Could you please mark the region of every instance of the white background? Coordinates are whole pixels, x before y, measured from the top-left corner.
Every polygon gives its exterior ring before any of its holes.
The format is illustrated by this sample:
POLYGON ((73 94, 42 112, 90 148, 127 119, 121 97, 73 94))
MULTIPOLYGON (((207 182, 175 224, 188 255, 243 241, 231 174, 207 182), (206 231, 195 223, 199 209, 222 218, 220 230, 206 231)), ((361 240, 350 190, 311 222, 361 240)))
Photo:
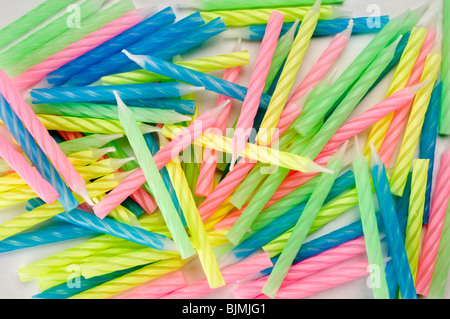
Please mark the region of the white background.
MULTIPOLYGON (((0 298, 29 298, 39 292, 36 281, 21 282, 17 274, 18 269, 30 263, 41 259, 85 241, 82 239, 0 254, 0 298)), ((375 5, 379 6, 381 14, 395 16, 409 9, 413 9, 425 3, 425 0, 347 0, 342 8, 353 11, 352 17, 366 16, 373 13, 367 10, 375 5)), ((372 291, 366 286, 366 277, 354 281, 312 296, 318 298, 373 298, 372 291)), ((44 1, 42 0, 0 0, 0 28, 4 27, 44 1)), ((236 42, 219 36, 210 40, 200 47, 183 54, 183 59, 189 59, 210 56, 231 51, 236 42)), ((355 58, 368 42, 372 39, 373 35, 359 35, 353 37, 336 65, 338 75, 355 58)), ((299 83, 329 43, 332 37, 313 38, 297 78, 297 83, 299 83)), ((377 103, 382 101, 392 77, 392 72, 376 89, 372 91, 362 103, 356 109, 352 117, 362 112, 377 103)), ((251 60, 250 65, 243 67, 239 83, 247 86, 259 47, 259 42, 242 41, 242 49, 250 50, 251 60)), ((322 235, 358 219, 358 209, 352 209, 316 233, 312 238, 322 235)), ((190 10, 177 10, 176 5, 184 0, 157 1, 153 0, 133 0, 138 8, 158 4, 162 6, 171 5, 178 13, 178 18, 184 17, 190 10)), ((0 210, 0 222, 5 222, 24 212, 24 205, 19 205, 0 210)), ((197 95, 200 111, 204 110, 215 105, 216 95, 212 93, 206 92, 197 95)), ((424 20, 430 19, 435 20, 434 15, 442 12, 442 0, 430 0, 430 9, 425 13, 424 20)), ((439 140, 436 154, 437 164, 444 149, 449 149, 450 145, 449 138, 439 140)), ((229 291, 225 289, 214 293, 209 297, 230 297, 229 291)), ((233 121, 241 104, 235 101, 233 115, 229 121, 233 121)), ((214 72, 211 74, 221 77, 223 72, 214 72)), ((446 294, 446 298, 450 298, 450 285, 446 294)), ((365 138, 367 132, 361 134, 360 139, 365 138)), ((442 28, 439 22, 438 30, 442 28)))

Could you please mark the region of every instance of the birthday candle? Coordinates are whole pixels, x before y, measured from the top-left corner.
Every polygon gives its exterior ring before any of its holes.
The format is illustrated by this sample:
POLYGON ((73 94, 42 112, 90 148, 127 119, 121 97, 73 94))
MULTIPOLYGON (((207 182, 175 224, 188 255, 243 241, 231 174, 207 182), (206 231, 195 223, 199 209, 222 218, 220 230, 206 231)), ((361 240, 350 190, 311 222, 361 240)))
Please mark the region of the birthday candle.
POLYGON ((183 262, 178 258, 171 258, 173 259, 164 260, 156 262, 118 277, 105 282, 99 285, 94 286, 90 289, 77 294, 68 299, 98 299, 111 297, 116 294, 134 287, 177 269, 183 266, 183 262))
POLYGON ((362 52, 358 56, 344 72, 334 83, 330 88, 328 92, 310 103, 309 107, 304 109, 301 117, 296 128, 300 134, 305 135, 320 121, 333 106, 334 103, 353 85, 355 81, 361 74, 372 62, 384 47, 393 41, 398 35, 406 16, 402 15, 393 19, 382 29, 362 52))
POLYGON ((441 239, 438 250, 436 262, 429 291, 428 298, 435 299, 443 299, 448 276, 448 271, 450 267, 450 262, 448 244, 450 241, 449 236, 450 218, 447 217, 450 215, 450 205, 448 205, 441 239))
POLYGON ((57 191, 59 195, 58 199, 62 206, 68 211, 73 209, 78 206, 78 202, 73 195, 54 167, 50 162, 45 154, 35 141, 31 135, 14 112, 9 104, 1 94, 0 96, 0 116, 6 126, 14 137, 17 142, 21 147, 34 166, 45 180, 49 182, 57 191))
MULTIPOLYGON (((190 49, 225 30, 225 26, 220 19, 215 20, 205 25, 199 14, 193 14, 179 21, 160 30, 136 43, 132 46, 125 49, 134 54, 151 54, 158 58, 165 59, 169 59, 190 49)), ((120 52, 105 59, 93 66, 74 76, 64 84, 67 86, 74 86, 87 85, 93 83, 102 77, 107 75, 132 71, 140 69, 135 63, 129 60, 124 53, 120 52)))
POLYGON ((375 208, 369 171, 366 159, 360 151, 356 137, 355 140, 355 147, 356 153, 352 163, 353 168, 355 173, 356 187, 358 195, 359 207, 364 234, 369 264, 378 266, 379 273, 379 285, 373 287, 374 295, 376 299, 389 299, 389 293, 385 273, 379 234, 375 212, 375 208))
POLYGON ((280 116, 288 99, 288 96, 294 83, 297 74, 300 68, 304 56, 309 45, 313 30, 314 30, 319 17, 318 10, 318 6, 320 6, 320 1, 317 1, 315 5, 307 13, 297 34, 282 71, 271 100, 265 114, 256 138, 256 142, 261 145, 270 145, 272 140, 273 131, 277 126, 280 116))
MULTIPOLYGON (((101 28, 89 34, 68 46, 63 47, 60 49, 51 43, 53 53, 47 58, 38 63, 32 62, 27 64, 27 57, 21 61, 21 67, 25 69, 26 66, 30 65, 30 67, 12 79, 17 86, 19 90, 25 89, 37 83, 41 80, 48 74, 108 40, 116 36, 142 21, 141 13, 136 10, 130 12, 105 25, 101 28)), ((39 58, 44 55, 38 55, 39 58)), ((40 53, 33 53, 35 55, 40 53)))
POLYGON ((177 212, 162 179, 155 162, 135 121, 131 112, 122 101, 117 92, 115 92, 119 110, 119 117, 123 127, 127 134, 128 139, 140 165, 143 173, 157 202, 161 212, 182 258, 185 259, 191 256, 195 253, 193 249, 177 212))
POLYGON ((393 264, 397 272, 397 278, 402 298, 407 299, 417 299, 416 291, 404 244, 400 229, 392 196, 390 190, 389 184, 384 165, 376 152, 374 146, 372 147, 371 162, 371 171, 377 197, 389 247, 392 257, 393 264))
MULTIPOLYGON (((448 92, 449 86, 449 81, 450 65, 446 58, 442 62, 442 80, 443 84, 442 99, 442 105, 440 109, 440 113, 439 132, 442 135, 450 135, 450 117, 449 96, 448 92)), ((443 26, 444 38, 442 50, 442 56, 448 56, 450 50, 450 46, 448 38, 450 31, 449 16, 450 18, 450 7, 449 3, 444 1, 444 9, 443 26)))
MULTIPOLYGON (((41 114, 37 114, 36 117, 43 125, 48 130, 54 130, 61 129, 65 131, 74 132, 92 133, 111 134, 124 134, 124 131, 118 120, 112 120, 88 118, 82 118, 76 117, 41 114)), ((141 123, 139 123, 140 129, 144 133, 154 132, 160 130, 159 128, 141 123)))
POLYGON ((136 84, 113 86, 98 86, 80 87, 62 88, 40 89, 33 89, 31 92, 31 97, 33 104, 46 103, 59 103, 82 102, 113 102, 114 98, 113 91, 117 91, 126 100, 133 100, 151 97, 153 98, 170 97, 179 97, 189 93, 196 92, 204 89, 180 83, 149 83, 147 84, 136 84))
MULTIPOLYGON (((252 275, 256 274, 260 271, 273 265, 267 253, 262 253, 244 260, 236 264, 224 268, 222 271, 225 281, 228 285, 252 275)), ((179 289, 161 298, 162 299, 190 299, 199 298, 213 291, 213 290, 209 288, 206 280, 201 280, 185 287, 179 289)))
POLYGON ((187 285, 187 283, 182 272, 175 272, 169 276, 151 281, 148 285, 139 289, 133 291, 125 295, 120 297, 120 299, 157 299, 187 285))
POLYGON ((0 31, 0 47, 3 47, 35 27, 68 5, 72 3, 72 0, 47 0, 41 4, 19 18, 2 29, 0 31))
MULTIPOLYGON (((309 230, 322 206, 331 188, 343 165, 346 146, 345 144, 342 149, 334 156, 326 167, 333 170, 335 174, 323 174, 320 178, 301 216, 294 227, 293 231, 282 252, 276 264, 264 286, 262 292, 271 298, 275 297, 280 286, 307 235, 309 230)), ((233 231, 232 227, 227 238, 229 238, 233 231)), ((235 225, 239 225, 239 219, 235 225)))
MULTIPOLYGON (((364 243, 364 238, 360 237, 325 251, 291 266, 282 284, 281 289, 285 286, 296 281, 307 277, 357 256, 366 251, 364 243)), ((268 277, 261 277, 261 278, 238 285, 233 291, 233 297, 241 299, 253 299, 258 296, 261 296, 261 291, 267 278, 268 277)))
MULTIPOLYGON (((181 82, 193 85, 199 85, 208 90, 243 101, 247 94, 248 89, 244 87, 204 73, 194 71, 176 64, 165 61, 152 56, 135 55, 128 52, 129 51, 124 51, 125 55, 131 60, 142 68, 174 79, 181 82)), ((258 100, 262 107, 267 107, 271 96, 264 94, 258 100)))
POLYGON ((171 23, 175 20, 175 16, 171 8, 168 7, 154 14, 135 26, 121 33, 115 37, 86 52, 72 61, 68 62, 57 69, 49 73, 46 80, 52 85, 57 86, 64 84, 71 76, 77 74, 102 60, 102 59, 119 52, 126 47, 157 31, 161 28, 171 23))
POLYGON ((217 288, 226 285, 218 264, 199 214, 197 207, 184 172, 182 169, 179 159, 176 158, 166 166, 178 197, 192 237, 193 245, 199 256, 200 262, 208 282, 211 289, 217 288))
MULTIPOLYGON (((71 23, 68 23, 73 12, 67 11, 67 12, 33 33, 29 36, 0 54, 0 65, 2 69, 8 69, 16 63, 22 58, 43 44, 51 40, 60 35, 71 27, 71 23)), ((85 1, 79 4, 79 11, 81 15, 80 19, 84 20, 99 9, 104 2, 104 0, 96 0, 92 1, 85 1)))
POLYGON ((423 81, 430 80, 417 94, 411 109, 411 113, 408 120, 404 137, 400 149, 397 162, 390 183, 393 194, 398 196, 402 195, 406 181, 407 175, 410 169, 412 163, 412 159, 419 140, 421 131, 423 124, 425 115, 430 99, 442 58, 440 54, 430 54, 425 65, 421 80, 423 81))
MULTIPOLYGON (((207 11, 220 10, 233 10, 237 9, 260 8, 286 7, 297 6, 305 6, 312 5, 317 1, 313 0, 280 0, 282 1, 264 0, 257 3, 250 1, 235 1, 237 0, 227 1, 196 0, 192 1, 186 1, 179 5, 181 7, 195 8, 207 11)), ((323 0, 323 4, 341 4, 344 0, 323 0)))
POLYGON ((440 166, 436 181, 436 185, 432 200, 430 209, 429 222, 424 236, 421 253, 419 259, 417 278, 416 282, 417 292, 422 295, 428 295, 429 290, 436 259, 438 249, 445 218, 446 209, 448 205, 450 196, 450 185, 449 181, 450 167, 450 152, 447 151, 442 154, 440 166))
MULTIPOLYGON (((203 158, 199 173, 195 190, 195 195, 205 197, 210 194, 220 152, 206 148, 203 154, 203 158)), ((229 104, 225 108, 221 115, 217 119, 215 126, 222 134, 226 133, 227 124, 232 102, 230 98, 220 94, 215 105, 218 106, 224 102, 230 100, 229 104)), ((237 83, 240 71, 240 66, 236 66, 231 68, 226 69, 224 73, 223 79, 233 83, 237 83)), ((238 51, 240 48, 241 41, 239 40, 233 51, 238 51)))
POLYGON ((113 134, 109 135, 99 134, 94 134, 86 136, 79 138, 63 142, 58 144, 63 152, 68 155, 89 149, 94 149, 99 148, 110 142, 122 137, 122 134, 113 134))
MULTIPOLYGON (((83 103, 53 103, 51 104, 36 104, 30 105, 36 114, 60 115, 65 116, 83 118, 89 118, 113 120, 118 120, 118 116, 115 111, 116 106, 105 104, 83 103)), ((130 107, 137 121, 151 123, 173 124, 189 120, 192 118, 171 110, 167 110, 150 108, 130 107)))
POLYGON ((425 197, 426 183, 429 160, 414 160, 413 169, 410 200, 408 214, 408 222, 406 230, 405 246, 413 278, 416 280, 419 254, 420 240, 422 229, 423 212, 425 197))
MULTIPOLYGON (((354 26, 352 30, 352 34, 362 34, 379 32, 389 21, 389 16, 380 16, 376 17, 359 17, 348 19, 341 19, 319 20, 312 36, 326 36, 335 35, 346 30, 350 20, 353 20, 354 26)), ((249 27, 235 28, 231 29, 224 33, 224 37, 233 38, 235 37, 252 40, 258 40, 262 39, 266 25, 254 25, 249 27)), ((285 23, 280 34, 283 35, 292 27, 293 23, 285 23)))
MULTIPOLYGON (((420 52, 423 44, 427 35, 427 30, 423 28, 413 28, 407 44, 397 67, 386 96, 388 96, 392 94, 406 86, 409 80, 410 76, 420 52)), ((392 114, 376 123, 372 128, 365 147, 364 152, 367 157, 370 152, 370 142, 373 142, 377 150, 380 150, 382 144, 390 123, 394 115, 392 114)))
MULTIPOLYGON (((128 19, 128 24, 123 18, 119 24, 129 26, 131 21, 134 25, 142 20, 132 1, 128 0, 119 0, 119 1, 105 9, 91 15, 82 21, 79 27, 70 27, 64 32, 58 36, 43 44, 21 59, 20 62, 9 68, 9 74, 13 75, 17 75, 38 64, 57 53, 64 50, 101 28, 109 29, 108 24, 119 18, 128 12, 124 19, 128 19)), ((39 79, 40 81, 46 74, 41 74, 39 79)), ((65 23, 70 26, 70 21, 65 23)), ((79 43, 80 50, 82 43, 79 43)))
MULTIPOLYGON (((214 56, 184 61, 174 61, 174 64, 180 65, 193 70, 204 73, 222 69, 232 68, 248 64, 250 60, 250 56, 248 51, 240 51, 239 51, 222 54, 214 56)), ((164 80, 169 80, 169 78, 163 76, 146 70, 138 70, 135 71, 112 75, 103 77, 101 80, 104 85, 115 85, 130 84, 154 82, 164 80)))
MULTIPOLYGON (((207 22, 219 17, 224 21, 225 25, 230 26, 243 26, 267 24, 271 13, 274 11, 278 11, 284 15, 283 22, 293 22, 296 20, 304 20, 310 7, 296 7, 286 8, 278 7, 267 9, 263 8, 234 10, 230 11, 219 11, 201 12, 202 18, 207 22)), ((341 12, 336 7, 328 6, 322 6, 318 8, 320 20, 336 18, 341 12)))
POLYGON ((233 150, 230 165, 231 172, 238 157, 245 148, 245 144, 249 137, 257 111, 258 106, 262 97, 266 79, 270 68, 272 57, 275 52, 278 39, 281 29, 284 15, 275 11, 271 14, 264 38, 263 38, 249 83, 249 88, 243 100, 243 104, 236 125, 232 143, 233 150))
POLYGON ((437 141, 439 117, 439 110, 441 102, 442 82, 439 82, 434 88, 424 120, 423 127, 420 138, 420 158, 429 160, 427 183, 423 218, 423 222, 427 225, 428 221, 432 187, 435 153, 437 141))

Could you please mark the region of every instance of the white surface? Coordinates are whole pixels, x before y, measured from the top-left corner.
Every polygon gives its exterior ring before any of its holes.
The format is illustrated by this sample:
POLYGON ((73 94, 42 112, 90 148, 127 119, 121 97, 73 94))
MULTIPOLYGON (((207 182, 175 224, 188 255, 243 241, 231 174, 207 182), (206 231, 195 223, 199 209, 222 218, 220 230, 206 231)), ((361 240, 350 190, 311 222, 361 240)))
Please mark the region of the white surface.
MULTIPOLYGON (((85 240, 81 239, 55 244, 0 254, 0 298, 29 298, 33 295, 39 293, 37 282, 33 281, 24 283, 19 280, 17 270, 26 265, 73 246, 85 240)), ((425 0, 347 0, 343 8, 354 12, 352 17, 365 16, 372 14, 368 10, 376 5, 381 9, 380 13, 392 16, 398 15, 408 9, 413 9, 426 2, 425 0)), ((366 277, 354 281, 315 295, 314 298, 372 298, 372 293, 366 284, 366 277)), ((42 0, 0 0, 0 28, 2 28, 44 1, 42 0)), ((229 40, 219 36, 209 41, 202 46, 183 55, 184 59, 209 56, 231 51, 235 44, 235 40, 229 40)), ((352 38, 347 48, 336 65, 338 74, 353 60, 374 35, 359 35, 352 38)), ((303 62, 297 81, 299 83, 331 40, 330 36, 318 39, 313 39, 303 62)), ((392 77, 392 72, 383 82, 378 85, 357 108, 354 114, 358 114, 382 100, 392 77)), ((259 42, 244 41, 241 49, 249 49, 251 56, 251 61, 250 65, 243 67, 240 79, 240 84, 247 86, 259 46, 259 42)), ((316 233, 315 237, 339 228, 358 219, 358 209, 352 209, 316 233)), ((135 0, 136 7, 141 7, 157 4, 173 6, 179 14, 176 15, 180 18, 190 11, 176 9, 175 4, 184 0, 157 1, 153 0, 135 0)), ((0 210, 0 223, 7 221, 24 212, 24 204, 0 210)), ((200 111, 212 107, 215 103, 215 94, 206 92, 197 95, 200 111)), ((430 0, 430 9, 426 12, 425 19, 431 17, 437 12, 442 12, 442 0, 430 0)), ((436 156, 438 162, 444 149, 450 146, 449 138, 445 139, 439 138, 436 156)), ((225 291, 216 292, 209 297, 229 297, 229 292, 225 291)), ((234 108, 234 115, 242 104, 236 102, 234 108)), ((447 289, 446 298, 450 298, 450 284, 447 289)), ((216 76, 221 77, 223 72, 213 72, 216 76)), ((360 138, 365 138, 367 131, 360 138)), ((233 115, 230 121, 234 120, 233 115)))

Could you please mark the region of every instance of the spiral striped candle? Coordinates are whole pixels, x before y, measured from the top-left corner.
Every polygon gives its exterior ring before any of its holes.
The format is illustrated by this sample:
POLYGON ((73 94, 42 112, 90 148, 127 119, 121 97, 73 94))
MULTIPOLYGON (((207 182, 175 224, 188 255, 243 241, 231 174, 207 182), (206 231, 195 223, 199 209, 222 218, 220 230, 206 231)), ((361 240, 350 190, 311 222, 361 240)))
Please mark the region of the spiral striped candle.
POLYGON ((397 38, 402 26, 405 17, 402 15, 391 20, 374 38, 334 83, 330 88, 327 93, 319 97, 310 103, 308 108, 304 109, 296 127, 300 134, 305 135, 320 121, 340 98, 346 92, 353 86, 355 79, 359 78, 361 74, 374 60, 380 52, 381 49, 386 47, 390 43, 397 38), (312 117, 311 113, 315 114, 312 117))
POLYGON ((397 161, 390 183, 392 192, 394 195, 401 196, 403 192, 406 181, 407 175, 411 167, 413 156, 417 146, 422 128, 426 111, 429 103, 434 85, 440 66, 442 58, 440 54, 433 54, 428 57, 421 79, 423 81, 430 80, 417 94, 411 109, 411 113, 409 117, 397 161))
POLYGON ((11 107, 26 127, 47 156, 71 189, 82 197, 88 204, 92 204, 92 201, 87 193, 85 182, 77 172, 66 156, 61 150, 58 145, 49 134, 46 129, 36 116, 32 109, 25 101, 17 89, 3 70, 0 70, 0 91, 9 103, 11 107))
MULTIPOLYGON (((69 27, 67 31, 40 46, 35 50, 23 57, 20 61, 21 63, 17 63, 8 70, 10 74, 15 76, 19 75, 35 65, 39 64, 48 58, 54 55, 86 37, 125 15, 129 19, 135 16, 138 20, 134 24, 142 21, 142 17, 137 17, 139 14, 131 0, 119 0, 118 2, 102 10, 99 10, 96 14, 92 14, 81 22, 80 25, 74 28, 69 27)), ((40 81, 45 75, 43 73, 40 81)), ((71 26, 71 22, 66 23, 71 26)))
MULTIPOLYGON (((412 71, 420 53, 423 44, 427 35, 427 30, 423 28, 413 28, 407 44, 397 67, 386 96, 388 96, 405 87, 409 81, 412 71)), ((370 151, 370 142, 373 142, 377 150, 379 151, 383 143, 386 133, 393 118, 394 114, 391 115, 384 118, 375 124, 371 129, 364 151, 365 155, 369 157, 370 151)))
MULTIPOLYGON (((277 297, 281 299, 299 299, 307 297, 314 294, 340 285, 370 274, 368 270, 368 260, 364 259, 357 262, 334 269, 329 270, 313 275, 292 283, 281 288, 277 297)), ((255 298, 258 299, 268 299, 263 294, 255 298)))
POLYGON ((268 25, 258 53, 249 83, 249 87, 245 96, 239 117, 236 124, 232 144, 232 156, 230 164, 230 171, 232 171, 238 157, 245 148, 246 143, 251 133, 251 131, 260 101, 264 93, 265 82, 270 68, 272 58, 275 52, 283 21, 284 15, 274 10, 270 16, 268 25))
MULTIPOLYGON (((184 7, 200 9, 205 11, 224 10, 246 9, 251 8, 269 8, 278 7, 307 6, 312 5, 317 1, 313 0, 281 0, 277 1, 271 0, 263 0, 257 3, 251 1, 245 0, 247 1, 236 0, 226 1, 222 0, 218 1, 206 0, 191 0, 182 3, 179 7, 184 7)), ((343 0, 323 0, 322 3, 325 4, 342 4, 343 0)))
MULTIPOLYGON (((12 79, 12 80, 20 91, 21 90, 31 87, 40 81, 48 74, 85 53, 95 48, 105 42, 115 37, 124 31, 132 27, 142 21, 141 15, 135 10, 130 12, 107 24, 79 40, 66 47, 62 50, 50 56, 41 62, 30 64, 34 65, 12 79)), ((25 60, 21 62, 27 64, 25 60)))
MULTIPOLYGON (((287 285, 294 282, 310 276, 316 273, 329 268, 366 252, 364 241, 364 238, 360 237, 325 251, 321 253, 299 262, 291 266, 282 284, 281 289, 287 285)), ((240 299, 253 299, 256 297, 261 296, 261 291, 267 278, 268 277, 262 277, 260 278, 237 286, 233 291, 233 296, 240 299)))
POLYGON ((358 142, 356 137, 355 139, 356 143, 355 146, 357 153, 353 159, 352 164, 355 174, 356 187, 358 195, 359 209, 361 216, 367 252, 368 261, 370 265, 377 265, 379 272, 379 285, 373 285, 373 292, 376 299, 389 299, 389 292, 384 268, 384 264, 381 247, 380 238, 375 212, 374 198, 373 197, 369 171, 366 159, 360 151, 358 142))
POLYGON ((41 4, 0 30, 0 47, 3 47, 35 27, 68 5, 73 2, 70 0, 47 0, 41 4))
MULTIPOLYGON (((382 145, 380 149, 380 153, 382 156, 383 161, 389 165, 397 146, 406 123, 413 103, 412 101, 407 108, 396 111, 387 131, 382 145)), ((421 81, 420 78, 423 73, 425 62, 428 56, 427 52, 429 52, 434 42, 430 42, 428 38, 429 35, 433 36, 433 31, 430 31, 426 38, 422 49, 417 60, 416 64, 413 69, 410 77, 408 81, 407 85, 418 83, 421 81)))
POLYGON ((199 256, 200 262, 208 282, 211 289, 217 288, 226 284, 222 275, 211 245, 207 237, 207 234, 201 221, 195 201, 191 192, 184 172, 178 158, 176 158, 166 166, 178 197, 192 237, 193 245, 199 256))
MULTIPOLYGON (((195 253, 189 240, 180 218, 172 201, 169 193, 166 189, 158 168, 148 148, 136 122, 135 121, 132 113, 123 102, 117 92, 114 92, 118 103, 120 121, 127 134, 127 137, 141 167, 141 170, 154 196, 174 241, 176 246, 180 253, 182 259, 186 259, 195 253)), ((99 214, 94 210, 97 216, 99 214)))
POLYGON ((175 258, 156 262, 118 277, 114 278, 99 285, 94 286, 90 289, 77 294, 68 299, 100 299, 107 298, 151 280, 175 270, 181 267, 183 264, 179 258, 175 258))
MULTIPOLYGON (((210 194, 220 152, 206 148, 203 154, 203 158, 195 190, 195 195, 205 197, 210 194)), ((227 124, 232 102, 230 98, 223 95, 220 95, 217 100, 216 107, 230 99, 229 103, 225 108, 222 114, 218 118, 214 126, 221 131, 222 135, 226 133, 227 124)), ((239 77, 240 69, 239 65, 231 68, 226 69, 224 73, 223 79, 232 83, 237 83, 239 77)), ((240 51, 240 41, 238 41, 233 51, 240 51)))
POLYGON ((121 299, 157 299, 162 297, 170 293, 187 285, 187 283, 182 272, 176 272, 165 277, 162 277, 154 280, 144 287, 137 289, 126 294, 117 298, 121 299))
MULTIPOLYGON (((389 16, 377 16, 373 17, 360 17, 352 18, 354 25, 352 30, 352 34, 357 34, 378 33, 389 21, 389 16)), ((312 36, 326 36, 335 35, 341 32, 345 31, 351 19, 345 18, 347 19, 341 19, 319 20, 312 36)), ((249 27, 235 28, 225 33, 225 36, 232 37, 238 37, 251 40, 261 40, 264 34, 265 25, 254 25, 249 27)), ((292 27, 293 23, 285 23, 280 34, 285 34, 292 27)))
POLYGON ((31 92, 31 97, 33 104, 48 103, 92 102, 109 102, 113 103, 114 99, 113 91, 117 91, 126 100, 133 100, 151 97, 153 98, 170 97, 179 97, 189 93, 197 92, 204 89, 180 83, 150 83, 146 84, 136 84, 113 86, 97 86, 81 87, 61 88, 39 89, 33 89, 31 92))
POLYGON ((449 181, 450 169, 450 152, 447 151, 442 154, 439 171, 437 177, 435 190, 433 195, 430 209, 429 222, 424 236, 421 253, 419 259, 417 278, 416 282, 417 292, 422 295, 428 295, 429 290, 434 268, 442 231, 445 219, 445 215, 450 196, 450 185, 449 181))
MULTIPOLYGON (((226 284, 229 285, 237 281, 256 274, 260 271, 273 265, 267 253, 262 253, 252 257, 250 257, 236 264, 223 268, 222 273, 226 284)), ((192 299, 199 298, 214 291, 213 289, 209 288, 208 284, 206 280, 201 280, 185 287, 179 289, 161 298, 162 299, 192 299)))
MULTIPOLYGON (((446 58, 442 62, 442 79, 443 83, 442 100, 442 105, 440 109, 440 113, 439 132, 442 135, 450 135, 450 117, 449 96, 448 91, 450 82, 449 81, 450 65, 446 58)), ((442 49, 443 56, 447 56, 450 50, 450 46, 448 40, 448 36, 450 33, 450 26, 449 22, 450 12, 450 6, 448 2, 444 2, 443 34, 444 38, 442 49)))
POLYGON ((416 280, 420 246, 420 239, 422 231, 423 210, 425 199, 426 183, 429 160, 415 160, 413 164, 413 169, 410 200, 408 214, 408 221, 406 230, 405 245, 406 250, 413 277, 416 280))
POLYGON ((288 99, 289 94, 293 85, 307 49, 309 46, 310 40, 319 18, 319 9, 320 1, 318 1, 307 13, 297 34, 278 81, 276 87, 261 124, 256 138, 256 142, 261 145, 271 145, 273 133, 279 121, 280 116, 288 99))
MULTIPOLYGON (((169 59, 190 49, 200 44, 225 30, 223 22, 219 19, 204 25, 201 25, 204 23, 199 14, 193 14, 179 21, 160 30, 136 43, 132 46, 125 49, 134 54, 151 54, 158 58, 165 59, 169 59)), ((139 65, 129 60, 121 51, 74 76, 64 84, 67 86, 78 86, 91 84, 103 77, 108 75, 132 71, 140 69, 139 65)))
MULTIPOLYGON (((268 24, 269 18, 273 11, 278 11, 284 15, 283 22, 293 22, 296 20, 306 20, 307 13, 310 7, 278 7, 268 9, 264 8, 246 9, 227 11, 217 11, 201 12, 202 18, 207 22, 219 17, 223 20, 226 26, 244 26, 268 24)), ((319 7, 317 10, 321 20, 336 18, 339 14, 339 10, 334 7, 325 5, 319 7)))
MULTIPOLYGON (((51 40, 62 35, 65 31, 70 30, 72 24, 67 22, 71 20, 72 12, 69 10, 46 25, 36 31, 21 41, 0 54, 0 65, 2 69, 7 70, 20 61, 20 59, 29 54, 42 45, 51 40)), ((80 15, 80 20, 83 21, 98 10, 104 2, 104 0, 95 0, 91 1, 85 1, 80 4, 78 8, 80 15)))
MULTIPOLYGON (((327 167, 333 170, 334 174, 324 174, 319 178, 318 182, 305 207, 301 216, 294 227, 291 235, 285 245, 280 256, 263 288, 262 292, 271 298, 275 297, 288 271, 307 235, 329 192, 343 165, 346 145, 336 154, 336 156, 331 158, 327 167)), ((229 234, 233 231, 232 227, 229 234)), ((238 225, 239 221, 235 224, 238 225)))
MULTIPOLYGON (((224 69, 232 68, 248 64, 250 60, 250 56, 248 51, 239 51, 222 54, 214 56, 184 61, 174 61, 175 64, 203 73, 224 69)), ((139 70, 135 71, 112 75, 103 77, 101 80, 104 85, 115 85, 143 83, 156 82, 156 81, 169 80, 169 78, 163 76, 146 70, 139 70)))
POLYGON ((68 187, 62 179, 43 151, 37 144, 29 132, 25 127, 4 97, 0 94, 0 116, 6 126, 29 159, 34 166, 45 180, 49 182, 59 194, 59 201, 65 210, 69 211, 77 207, 79 203, 72 194, 68 187))
POLYGON ((423 127, 420 138, 420 158, 425 159, 429 159, 427 186, 425 198, 424 214, 423 222, 427 225, 428 220, 430 205, 432 186, 434 166, 435 154, 438 133, 439 111, 441 101, 442 83, 440 82, 434 88, 424 120, 423 127))
POLYGON ((448 271, 450 268, 450 262, 448 244, 450 240, 449 236, 450 218, 447 217, 450 215, 450 205, 448 205, 446 215, 445 222, 443 227, 443 231, 437 255, 437 257, 430 287, 428 298, 435 299, 443 299, 448 276, 448 271))
POLYGON ((393 265, 397 271, 397 278, 402 298, 407 299, 417 299, 417 295, 412 274, 411 269, 408 263, 408 259, 405 248, 404 243, 399 224, 385 169, 385 168, 373 145, 372 149, 371 160, 371 170, 373 182, 379 205, 383 223, 389 248, 391 253, 393 265))
POLYGON ((64 64, 48 74, 47 79, 48 83, 54 86, 59 86, 65 83, 72 76, 79 73, 93 65, 94 65, 110 55, 117 53, 128 46, 155 32, 161 28, 171 23, 175 20, 175 16, 171 8, 168 7, 154 14, 148 18, 129 29, 123 32, 103 43, 87 51, 83 54, 75 59, 64 64))

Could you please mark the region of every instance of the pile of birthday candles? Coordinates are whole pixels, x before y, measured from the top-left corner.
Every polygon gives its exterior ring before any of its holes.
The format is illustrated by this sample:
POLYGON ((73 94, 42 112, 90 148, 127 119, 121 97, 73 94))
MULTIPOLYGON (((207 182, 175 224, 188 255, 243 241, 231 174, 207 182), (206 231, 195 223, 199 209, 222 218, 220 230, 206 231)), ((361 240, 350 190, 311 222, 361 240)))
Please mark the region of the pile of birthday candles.
POLYGON ((376 299, 443 298, 450 264, 450 148, 437 155, 437 138, 446 143, 450 130, 450 2, 445 0, 443 32, 439 16, 423 21, 428 9, 426 5, 397 16, 353 17, 340 7, 344 0, 200 0, 188 3, 188 15, 176 17, 171 7, 136 8, 131 0, 120 0, 106 7, 103 0, 48 0, 0 31, 0 208, 26 203, 26 212, 0 225, 0 253, 14 254, 18 250, 78 239, 79 244, 17 269, 21 281, 37 280, 41 292, 34 298, 202 298, 225 288, 236 298, 304 298, 365 276, 376 299), (350 41, 358 41, 358 34, 374 34, 362 51, 336 76, 335 65, 350 41), (360 220, 320 236, 313 234, 355 206, 360 220), (392 82, 376 104, 354 117, 353 110, 383 80, 392 82), (217 56, 200 55, 217 35, 238 40, 235 47, 217 56), (301 65, 314 37, 329 37, 329 44, 312 65, 301 65), (260 43, 256 57, 241 49, 241 40, 260 43), (242 66, 253 65, 248 83, 239 80, 242 66), (193 49, 202 57, 188 61, 178 56, 193 49), (195 98, 210 91, 199 109, 195 98), (300 79, 300 66, 309 72, 300 79), (240 109, 233 119, 233 104, 240 109), (222 69, 223 77, 210 75, 222 69))

